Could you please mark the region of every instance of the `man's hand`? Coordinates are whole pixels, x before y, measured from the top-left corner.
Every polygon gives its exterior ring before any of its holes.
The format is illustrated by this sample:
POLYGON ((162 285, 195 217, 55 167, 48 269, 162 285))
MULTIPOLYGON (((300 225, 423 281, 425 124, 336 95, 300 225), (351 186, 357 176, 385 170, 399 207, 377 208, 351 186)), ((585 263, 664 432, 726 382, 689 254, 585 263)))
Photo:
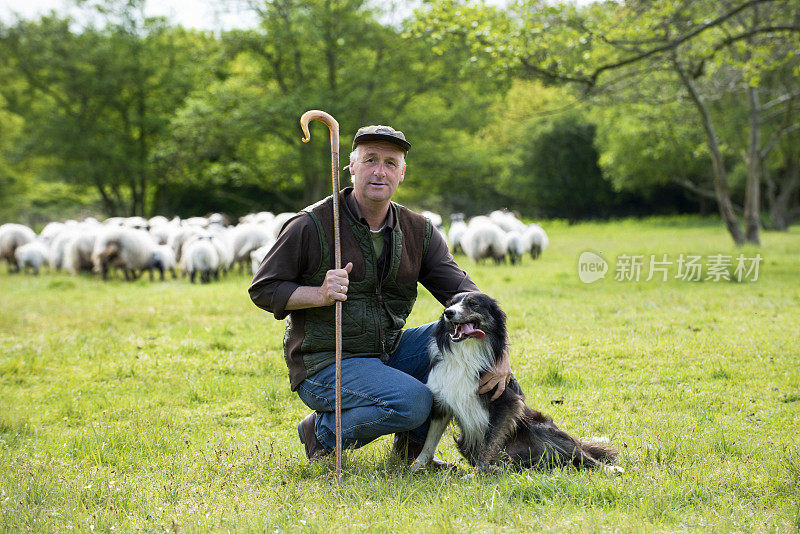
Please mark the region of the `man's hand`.
POLYGON ((349 286, 349 280, 348 276, 353 267, 352 262, 348 262, 343 269, 334 269, 327 271, 325 279, 322 285, 319 289, 320 293, 321 306, 328 306, 333 304, 337 301, 345 301, 347 298, 346 294, 349 286))
POLYGON ((503 350, 501 358, 492 369, 485 372, 481 375, 478 393, 483 394, 489 392, 496 386, 496 390, 490 400, 493 401, 500 397, 511 379, 511 372, 510 361, 508 355, 508 345, 503 350))

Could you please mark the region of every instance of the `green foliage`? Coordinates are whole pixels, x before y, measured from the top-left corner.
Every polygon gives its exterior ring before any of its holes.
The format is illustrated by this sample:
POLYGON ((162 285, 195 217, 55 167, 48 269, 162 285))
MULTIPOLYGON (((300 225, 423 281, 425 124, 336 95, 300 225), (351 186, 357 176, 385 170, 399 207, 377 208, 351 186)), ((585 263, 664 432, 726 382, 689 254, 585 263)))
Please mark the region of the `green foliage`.
POLYGON ((40 177, 93 188, 99 194, 107 213, 129 212, 143 214, 153 176, 149 161, 150 146, 165 129, 169 115, 196 81, 203 63, 198 61, 203 38, 180 29, 167 27, 162 20, 137 18, 138 2, 126 4, 115 18, 108 18, 106 27, 87 26, 76 30, 76 22, 51 15, 34 22, 19 21, 0 30, 0 45, 4 71, 11 73, 13 82, 0 86, 9 110, 25 119, 23 132, 17 138, 24 158, 47 158, 40 177))
POLYGON ((260 209, 294 210, 329 194, 329 159, 326 129, 315 124, 310 145, 299 143, 298 117, 309 108, 325 109, 336 117, 341 127, 340 166, 345 166, 353 133, 364 124, 389 123, 404 131, 413 144, 406 181, 396 198, 415 207, 473 214, 500 207, 514 208, 527 215, 559 212, 574 217, 695 208, 697 199, 714 194, 711 158, 718 147, 735 203, 740 203, 748 172, 750 116, 748 89, 755 86, 761 144, 756 151, 772 218, 790 222, 799 205, 796 171, 800 164, 796 110, 800 64, 797 2, 782 0, 720 2, 559 2, 528 0, 499 7, 466 0, 425 1, 402 22, 387 23, 383 4, 358 0, 270 0, 251 4, 257 27, 214 34, 188 30, 143 15, 144 0, 83 0, 77 4, 85 11, 75 21, 52 14, 35 21, 18 20, 0 26, 0 201, 14 197, 16 205, 0 204, 0 217, 36 219, 98 209, 108 214, 194 214, 214 210, 236 215, 260 209), (611 196, 588 162, 581 175, 596 199, 582 206, 552 211, 554 202, 575 202, 578 195, 556 197, 538 186, 568 182, 543 179, 543 174, 578 176, 553 159, 549 170, 535 168, 564 147, 531 160, 529 149, 573 137, 563 124, 570 121, 597 126, 591 144, 581 145, 588 157, 597 157, 604 178, 617 192, 611 196), (707 131, 686 83, 692 84, 715 132, 707 131), (51 197, 64 190, 62 203, 51 197))
POLYGON ((595 127, 576 114, 561 115, 545 124, 536 124, 529 129, 529 137, 523 139, 518 148, 518 165, 511 167, 507 184, 521 205, 534 205, 541 211, 540 215, 547 217, 562 217, 574 221, 582 218, 606 215, 605 209, 613 203, 613 191, 609 183, 605 181, 597 164, 598 157, 594 145, 595 127))
POLYGON ((676 102, 670 102, 657 106, 629 103, 595 108, 594 119, 598 125, 596 146, 603 148, 598 162, 605 175, 610 178, 616 190, 625 191, 641 191, 656 185, 687 182, 711 190, 710 167, 707 162, 707 150, 701 133, 693 122, 693 117, 684 104, 676 102))

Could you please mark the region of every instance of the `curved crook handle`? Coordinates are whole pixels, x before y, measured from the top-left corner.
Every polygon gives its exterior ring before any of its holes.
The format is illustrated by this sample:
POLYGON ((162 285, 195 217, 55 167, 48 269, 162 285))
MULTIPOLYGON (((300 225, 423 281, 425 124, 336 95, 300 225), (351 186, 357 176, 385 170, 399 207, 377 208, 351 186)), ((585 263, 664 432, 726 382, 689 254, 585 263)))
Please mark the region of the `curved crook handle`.
POLYGON ((339 148, 339 124, 331 115, 326 112, 319 110, 309 110, 302 115, 300 119, 300 123, 304 134, 303 142, 306 143, 310 141, 310 133, 308 125, 311 120, 317 120, 326 124, 331 132, 331 147, 332 151, 338 154, 339 148))

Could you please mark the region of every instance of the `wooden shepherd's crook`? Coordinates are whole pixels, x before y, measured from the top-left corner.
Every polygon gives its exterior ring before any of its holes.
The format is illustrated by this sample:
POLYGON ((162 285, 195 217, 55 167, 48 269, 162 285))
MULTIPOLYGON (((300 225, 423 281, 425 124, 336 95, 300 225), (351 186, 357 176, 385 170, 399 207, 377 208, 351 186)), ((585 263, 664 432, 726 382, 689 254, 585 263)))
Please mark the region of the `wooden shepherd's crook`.
MULTIPOLYGON (((320 110, 309 110, 303 114, 300 120, 301 127, 305 136, 302 140, 307 143, 311 140, 308 125, 311 120, 317 120, 327 125, 330 131, 332 172, 334 243, 334 262, 333 269, 341 269, 341 254, 339 204, 339 124, 330 114, 320 110)), ((342 444, 341 401, 342 353, 342 301, 336 301, 335 306, 335 412, 336 474, 337 484, 340 480, 341 474, 342 444)))

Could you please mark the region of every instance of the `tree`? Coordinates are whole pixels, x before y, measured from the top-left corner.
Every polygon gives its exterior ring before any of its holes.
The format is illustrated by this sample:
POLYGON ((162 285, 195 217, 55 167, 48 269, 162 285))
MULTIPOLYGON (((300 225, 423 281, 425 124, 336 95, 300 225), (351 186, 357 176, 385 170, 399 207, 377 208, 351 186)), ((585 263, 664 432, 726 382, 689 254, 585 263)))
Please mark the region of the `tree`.
MULTIPOLYGON (((695 122, 704 134, 713 171, 714 192, 720 214, 734 241, 741 245, 745 240, 758 241, 754 216, 759 205, 752 171, 746 199, 746 233, 742 232, 733 209, 724 151, 727 145, 721 141, 712 105, 720 93, 705 93, 705 87, 714 85, 716 75, 730 71, 722 66, 734 47, 750 46, 751 55, 740 58, 741 78, 751 87, 758 87, 758 75, 792 58, 800 32, 798 3, 786 0, 743 0, 719 3, 708 0, 693 2, 670 0, 595 3, 585 7, 568 4, 551 5, 542 0, 531 0, 512 6, 509 18, 515 22, 512 31, 475 31, 462 16, 464 2, 442 1, 437 28, 444 43, 452 36, 460 38, 467 34, 480 47, 491 49, 502 58, 501 65, 516 70, 523 76, 579 86, 585 95, 609 94, 635 84, 650 83, 652 72, 669 72, 681 89, 673 94, 687 102, 695 111, 695 122)), ((751 120, 750 129, 755 135, 763 123, 751 120)), ((675 84, 663 86, 666 91, 675 84)))
POLYGON ((490 171, 475 155, 471 138, 503 83, 503 79, 471 81, 483 67, 479 61, 462 61, 464 45, 433 55, 426 37, 410 30, 379 23, 376 11, 362 0, 330 1, 273 0, 252 5, 260 20, 259 29, 230 31, 222 36, 227 57, 221 79, 193 93, 173 118, 168 134, 157 150, 158 163, 172 182, 197 180, 206 185, 229 183, 235 175, 237 182, 254 184, 266 194, 258 200, 263 206, 297 209, 330 193, 329 144, 313 134, 311 144, 300 143, 299 117, 308 109, 325 109, 337 119, 341 128, 341 164, 346 165, 352 136, 360 126, 387 122, 404 131, 414 145, 409 160, 409 187, 401 187, 398 199, 438 207, 459 206, 475 197, 457 185, 485 178, 490 171))
POLYGON ((150 162, 151 148, 168 122, 168 115, 176 108, 196 82, 202 69, 201 52, 203 37, 167 27, 162 19, 145 19, 142 15, 143 1, 100 4, 106 25, 78 27, 75 21, 52 14, 34 22, 19 20, 13 25, 0 27, 0 65, 4 72, 23 82, 0 87, 9 110, 25 119, 24 152, 26 157, 48 157, 49 163, 44 171, 49 178, 96 188, 107 214, 147 214, 153 175, 150 162))
POLYGON ((509 184, 512 194, 518 195, 519 203, 537 206, 545 217, 565 217, 572 223, 582 218, 606 215, 614 201, 614 193, 609 183, 605 181, 597 164, 598 158, 594 145, 595 126, 584 121, 577 113, 560 115, 543 125, 534 124, 519 147, 518 164, 511 167, 509 184))

